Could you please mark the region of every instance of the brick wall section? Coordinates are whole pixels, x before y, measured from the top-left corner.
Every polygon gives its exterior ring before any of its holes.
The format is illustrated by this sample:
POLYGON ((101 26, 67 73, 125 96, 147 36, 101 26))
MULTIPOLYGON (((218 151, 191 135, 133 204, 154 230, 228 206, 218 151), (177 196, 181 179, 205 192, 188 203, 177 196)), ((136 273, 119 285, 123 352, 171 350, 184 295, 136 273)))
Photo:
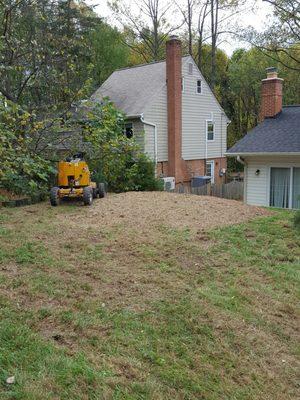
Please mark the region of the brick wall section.
POLYGON ((181 89, 182 68, 181 41, 175 37, 166 42, 166 66, 167 88, 167 99, 168 121, 168 170, 169 176, 174 176, 176 183, 183 181, 182 154, 182 87, 181 89))
POLYGON ((267 79, 262 80, 261 99, 261 107, 260 120, 262 121, 266 118, 276 117, 275 116, 282 111, 282 86, 283 80, 277 77, 277 73, 275 76, 268 77, 267 79))
POLYGON ((222 158, 213 159, 215 160, 215 184, 218 184, 225 183, 225 176, 221 177, 220 178, 219 170, 225 168, 227 171, 227 159, 226 157, 222 157, 222 158))
MULTIPOLYGON (((182 179, 180 182, 185 183, 190 182, 192 177, 197 176, 201 176, 205 175, 205 160, 201 159, 195 160, 187 160, 182 163, 183 168, 182 173, 182 179)), ((225 177, 220 177, 219 174, 220 169, 227 168, 227 160, 226 156, 221 158, 209 159, 207 161, 215 160, 215 176, 214 176, 216 184, 225 183, 225 177)), ((166 161, 164 162, 158 162, 157 167, 157 176, 163 176, 165 177, 173 175, 169 174, 168 162, 166 161)), ((176 183, 179 183, 177 180, 176 183)))
MULTIPOLYGON (((175 177, 176 184, 185 183, 190 182, 192 177, 205 175, 206 168, 204 159, 192 160, 183 160, 182 157, 182 58, 181 41, 176 37, 172 37, 166 44, 166 67, 167 89, 168 134, 168 162, 159 162, 157 165, 157 175, 166 177, 171 176, 175 177)), ((219 176, 219 172, 220 168, 226 168, 226 157, 215 159, 215 183, 220 183, 225 179, 219 176)))

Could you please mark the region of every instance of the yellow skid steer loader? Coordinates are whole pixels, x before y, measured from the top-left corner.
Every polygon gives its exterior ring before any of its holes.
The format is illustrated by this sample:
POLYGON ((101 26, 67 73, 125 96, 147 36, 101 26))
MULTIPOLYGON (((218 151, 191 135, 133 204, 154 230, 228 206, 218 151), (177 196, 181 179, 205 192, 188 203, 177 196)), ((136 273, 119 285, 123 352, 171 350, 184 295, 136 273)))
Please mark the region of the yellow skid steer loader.
POLYGON ((91 182, 91 174, 88 167, 81 154, 79 154, 58 163, 58 169, 57 186, 53 187, 50 192, 50 202, 52 206, 57 206, 62 198, 82 198, 84 205, 91 205, 94 198, 100 197, 101 198, 105 197, 106 193, 104 183, 91 182))

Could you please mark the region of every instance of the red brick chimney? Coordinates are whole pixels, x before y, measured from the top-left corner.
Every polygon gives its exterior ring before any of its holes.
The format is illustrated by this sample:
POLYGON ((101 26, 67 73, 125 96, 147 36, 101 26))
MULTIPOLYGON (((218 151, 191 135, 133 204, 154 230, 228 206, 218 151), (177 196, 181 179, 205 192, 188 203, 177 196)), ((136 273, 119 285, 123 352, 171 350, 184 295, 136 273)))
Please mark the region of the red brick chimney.
POLYGON ((166 67, 167 89, 167 100, 168 122, 168 176, 175 176, 175 182, 177 183, 183 181, 182 164, 183 164, 182 159, 182 66, 181 41, 176 36, 172 36, 166 43, 166 67))
POLYGON ((267 78, 262 80, 261 103, 261 113, 260 118, 262 122, 266 118, 276 117, 275 116, 282 111, 282 85, 283 79, 278 78, 277 69, 272 67, 266 69, 267 73, 267 78))

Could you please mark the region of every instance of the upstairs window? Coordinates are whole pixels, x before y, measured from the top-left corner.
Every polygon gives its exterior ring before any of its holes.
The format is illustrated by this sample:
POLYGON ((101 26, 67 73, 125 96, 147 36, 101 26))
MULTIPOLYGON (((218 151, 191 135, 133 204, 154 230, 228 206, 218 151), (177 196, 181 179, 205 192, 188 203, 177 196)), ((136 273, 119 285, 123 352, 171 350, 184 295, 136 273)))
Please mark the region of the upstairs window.
POLYGON ((214 139, 214 122, 210 120, 208 121, 206 121, 206 133, 207 141, 213 141, 214 139))
POLYGON ((129 139, 133 137, 133 124, 131 123, 126 123, 125 126, 124 132, 127 138, 129 139))
POLYGON ((202 92, 202 81, 201 80, 197 80, 197 91, 196 89, 197 94, 201 94, 202 92))
POLYGON ((181 79, 181 89, 183 94, 185 87, 184 83, 185 85, 184 78, 183 76, 181 79))
POLYGON ((193 73, 193 65, 194 64, 190 63, 188 65, 188 70, 190 75, 194 74, 193 73))

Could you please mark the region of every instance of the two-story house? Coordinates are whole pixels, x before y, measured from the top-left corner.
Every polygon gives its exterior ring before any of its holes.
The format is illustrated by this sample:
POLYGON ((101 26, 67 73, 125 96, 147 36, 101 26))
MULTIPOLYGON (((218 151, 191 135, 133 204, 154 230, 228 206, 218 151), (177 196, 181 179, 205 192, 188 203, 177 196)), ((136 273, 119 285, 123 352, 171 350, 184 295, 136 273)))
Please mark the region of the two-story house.
POLYGON ((182 57, 181 41, 176 37, 172 37, 166 44, 166 60, 118 70, 114 72, 92 96, 93 101, 100 101, 106 96, 127 115, 126 128, 126 135, 130 137, 135 135, 142 148, 156 163, 158 176, 167 177, 175 177, 176 183, 189 182, 193 177, 206 175, 211 176, 212 182, 220 182, 226 170, 226 142, 228 119, 191 56, 182 57))

